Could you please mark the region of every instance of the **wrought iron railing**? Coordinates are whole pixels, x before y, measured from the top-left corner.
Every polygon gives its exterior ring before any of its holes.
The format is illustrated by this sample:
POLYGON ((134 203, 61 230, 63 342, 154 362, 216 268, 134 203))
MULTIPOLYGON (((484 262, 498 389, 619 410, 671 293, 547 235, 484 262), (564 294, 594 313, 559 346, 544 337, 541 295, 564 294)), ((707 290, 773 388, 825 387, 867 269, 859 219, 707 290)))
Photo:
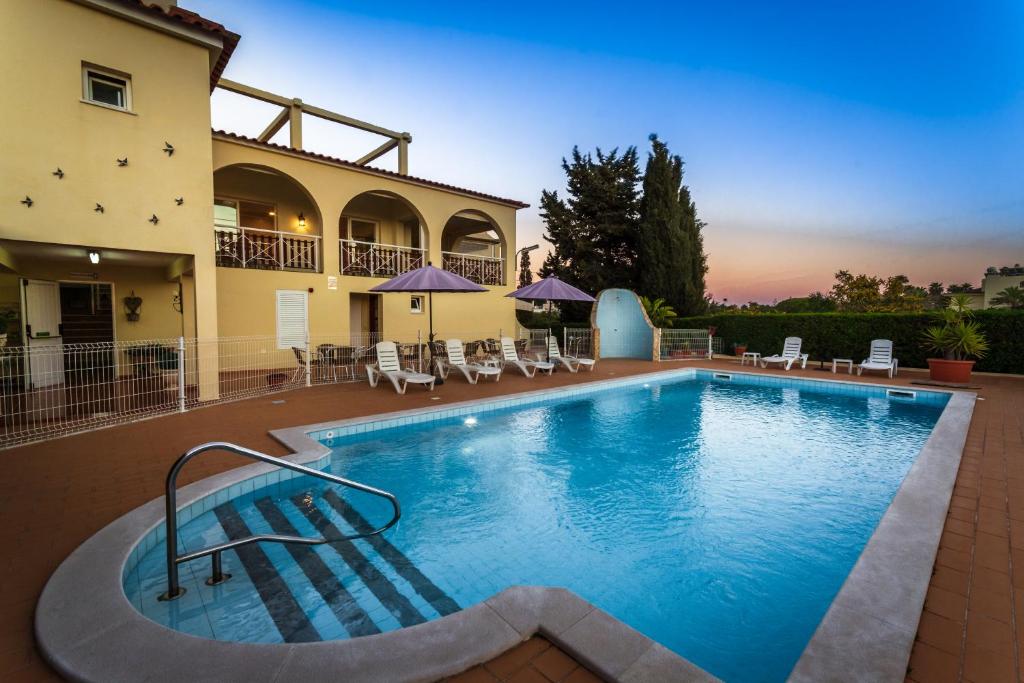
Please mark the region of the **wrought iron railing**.
POLYGON ((486 257, 442 251, 442 265, 443 269, 457 274, 479 284, 488 285, 504 285, 505 259, 498 257, 486 257))
POLYGON ((250 228, 214 227, 216 266, 225 267, 270 270, 288 270, 318 272, 320 268, 320 236, 250 228))
POLYGON ((341 273, 345 275, 372 277, 393 277, 425 265, 425 250, 421 248, 364 242, 355 240, 340 239, 341 273))

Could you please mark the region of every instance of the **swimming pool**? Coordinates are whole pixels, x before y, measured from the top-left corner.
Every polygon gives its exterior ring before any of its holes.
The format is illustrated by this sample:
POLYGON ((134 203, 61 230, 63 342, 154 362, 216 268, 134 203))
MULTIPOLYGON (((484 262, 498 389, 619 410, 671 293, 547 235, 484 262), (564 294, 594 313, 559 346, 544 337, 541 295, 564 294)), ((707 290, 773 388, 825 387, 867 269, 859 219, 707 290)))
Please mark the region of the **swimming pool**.
MULTIPOLYGON (((384 539, 308 549, 270 544, 225 554, 225 568, 236 578, 216 588, 201 584, 208 565, 199 561, 182 572, 188 594, 171 604, 155 601, 164 580, 163 547, 155 544, 125 576, 125 591, 138 609, 156 621, 204 637, 255 642, 293 642, 358 636, 432 619, 479 602, 511 584, 563 585, 700 666, 727 680, 782 680, 793 665, 881 517, 940 414, 948 395, 918 391, 913 400, 887 396, 884 388, 697 371, 682 380, 636 381, 591 393, 476 412, 352 434, 329 429, 314 435, 333 449, 329 471, 393 491, 403 503, 403 522, 384 539)), ((183 551, 251 532, 345 533, 386 519, 386 509, 362 494, 333 495, 317 482, 298 477, 228 499, 228 495, 181 527, 183 551)))

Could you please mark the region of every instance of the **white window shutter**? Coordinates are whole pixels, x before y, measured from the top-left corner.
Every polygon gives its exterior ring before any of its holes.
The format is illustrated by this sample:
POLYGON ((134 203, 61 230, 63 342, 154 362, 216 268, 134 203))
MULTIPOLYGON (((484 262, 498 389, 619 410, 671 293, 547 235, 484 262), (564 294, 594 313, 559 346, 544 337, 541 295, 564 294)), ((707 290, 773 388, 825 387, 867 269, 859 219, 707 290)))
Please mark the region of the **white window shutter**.
POLYGON ((299 290, 277 290, 276 294, 277 344, 279 349, 288 349, 292 347, 305 348, 308 327, 307 306, 307 292, 299 290))

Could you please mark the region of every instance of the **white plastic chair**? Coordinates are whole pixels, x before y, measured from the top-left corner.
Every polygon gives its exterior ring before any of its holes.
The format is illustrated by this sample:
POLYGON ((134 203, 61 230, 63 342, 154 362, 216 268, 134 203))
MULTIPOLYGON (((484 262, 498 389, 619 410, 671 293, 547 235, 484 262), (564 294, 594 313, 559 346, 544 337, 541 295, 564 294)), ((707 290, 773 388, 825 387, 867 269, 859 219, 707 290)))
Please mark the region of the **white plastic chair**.
POLYGON ((555 336, 548 336, 548 350, 549 360, 552 362, 558 361, 572 373, 576 373, 582 365, 592 372, 597 361, 593 359, 562 355, 559 350, 555 336))
POLYGON ((502 372, 501 368, 466 362, 462 341, 457 339, 446 340, 447 359, 437 358, 437 366, 442 378, 447 379, 449 373, 452 368, 458 369, 470 384, 476 384, 481 376, 489 376, 494 378, 496 382, 499 381, 502 372))
POLYGON ((393 341, 382 341, 375 345, 377 360, 377 364, 370 364, 366 365, 368 381, 372 387, 376 387, 381 376, 386 377, 392 384, 398 394, 405 394, 409 384, 420 384, 425 386, 432 392, 436 378, 432 375, 401 369, 397 347, 393 341))
POLYGON ((538 361, 520 358, 516 349, 514 340, 510 337, 502 337, 500 341, 502 354, 502 360, 504 365, 512 365, 522 371, 525 376, 530 378, 534 377, 538 370, 552 374, 554 369, 554 364, 546 361, 538 361))
POLYGON ((898 372, 898 360, 893 358, 893 343, 891 340, 877 339, 872 341, 870 345, 869 358, 864 360, 858 367, 857 372, 859 377, 864 370, 869 370, 886 371, 890 379, 894 377, 898 372))
POLYGON ((785 339, 783 351, 781 355, 774 355, 761 358, 762 368, 766 368, 769 363, 779 363, 784 365, 786 371, 790 370, 793 364, 799 360, 801 363, 801 368, 806 368, 806 364, 810 354, 801 353, 802 339, 798 337, 788 337, 785 339))

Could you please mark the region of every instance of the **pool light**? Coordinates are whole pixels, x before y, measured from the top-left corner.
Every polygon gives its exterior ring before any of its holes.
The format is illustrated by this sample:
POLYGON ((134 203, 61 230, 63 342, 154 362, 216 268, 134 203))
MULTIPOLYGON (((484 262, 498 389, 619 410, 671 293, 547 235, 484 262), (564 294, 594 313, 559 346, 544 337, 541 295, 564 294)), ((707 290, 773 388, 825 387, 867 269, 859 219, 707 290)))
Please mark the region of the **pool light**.
POLYGON ((467 426, 475 426, 478 422, 477 418, 470 416, 472 417, 468 417, 464 420, 464 424, 467 426))

